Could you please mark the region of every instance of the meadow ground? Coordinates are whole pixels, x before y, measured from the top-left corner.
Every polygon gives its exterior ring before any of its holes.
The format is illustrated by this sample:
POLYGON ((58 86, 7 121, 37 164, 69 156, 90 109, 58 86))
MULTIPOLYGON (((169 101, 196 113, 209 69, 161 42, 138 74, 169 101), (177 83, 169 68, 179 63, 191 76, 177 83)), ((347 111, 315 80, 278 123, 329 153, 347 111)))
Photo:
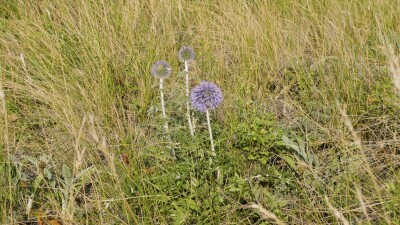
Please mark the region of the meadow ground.
POLYGON ((362 224, 400 224, 400 69, 398 56, 400 49, 400 0, 276 0, 201 0, 121 0, 117 1, 31 0, 0 0, 0 224, 362 224), (214 82, 220 86, 224 95, 222 105, 211 113, 216 155, 209 166, 210 150, 206 115, 192 110, 196 136, 190 136, 186 118, 185 80, 182 63, 178 62, 177 52, 184 44, 193 47, 197 57, 190 65, 191 87, 203 80, 214 82), (168 60, 173 69, 171 77, 165 80, 164 89, 167 120, 162 118, 157 80, 150 73, 152 63, 162 59, 168 60), (164 122, 169 122, 169 136, 164 131, 164 122), (176 160, 171 155, 171 151, 176 151, 176 160))

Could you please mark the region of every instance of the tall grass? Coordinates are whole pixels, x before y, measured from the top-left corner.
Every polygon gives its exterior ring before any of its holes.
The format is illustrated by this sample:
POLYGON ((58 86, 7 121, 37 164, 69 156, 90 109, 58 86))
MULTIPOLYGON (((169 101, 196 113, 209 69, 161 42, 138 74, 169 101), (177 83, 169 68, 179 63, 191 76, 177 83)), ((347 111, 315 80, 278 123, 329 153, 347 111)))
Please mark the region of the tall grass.
MULTIPOLYGON (((397 71, 400 34, 400 1, 382 0, 344 1, 282 0, 278 1, 256 0, 186 1, 182 0, 144 1, 85 1, 51 0, 33 1, 1 0, 0 5, 0 92, 4 91, 4 99, 0 95, 1 148, 0 187, 0 224, 15 224, 27 221, 59 221, 72 224, 117 224, 182 223, 237 224, 262 223, 263 219, 293 224, 334 224, 340 222, 367 224, 399 224, 400 185, 399 98, 394 90, 399 80, 390 72, 397 71), (216 147, 222 153, 218 160, 224 174, 221 179, 213 180, 214 171, 202 163, 207 128, 196 122, 196 138, 191 138, 186 130, 182 79, 177 77, 179 64, 176 54, 182 45, 190 45, 196 50, 196 57, 191 74, 194 83, 204 80, 215 81, 224 92, 224 104, 213 116, 217 122, 214 129, 220 140, 216 147), (252 125, 254 116, 261 116, 267 112, 273 114, 279 127, 289 134, 304 139, 308 153, 319 159, 319 166, 314 166, 297 159, 291 164, 280 154, 268 162, 274 165, 269 167, 247 159, 243 151, 234 147, 236 125, 242 122, 252 125), (150 74, 151 63, 164 58, 173 66, 173 77, 165 81, 167 109, 171 118, 178 118, 170 128, 173 138, 172 144, 162 134, 159 113, 151 113, 159 108, 157 83, 150 74), (279 171, 277 177, 290 176, 295 187, 289 192, 284 189, 289 183, 275 186, 266 181, 240 182, 261 172, 263 177, 274 176, 271 170, 279 171), (168 145, 174 145, 180 158, 174 163, 168 156, 168 145), (221 201, 212 202, 210 211, 203 211, 204 198, 215 196, 221 201), (39 175, 46 176, 47 167, 57 184, 53 186, 48 178, 38 179, 39 175), (18 178, 18 170, 28 174, 27 184, 18 178), (27 215, 26 208, 30 197, 34 199, 32 208, 27 215), (232 191, 230 184, 240 185, 239 192, 232 191), (188 185, 187 196, 177 190, 188 185), (168 182, 178 174, 183 178, 168 182), (255 204, 260 210, 250 211, 255 204), (39 158, 37 166, 31 162, 39 158)), ((197 120, 204 120, 203 115, 196 114, 197 120)))

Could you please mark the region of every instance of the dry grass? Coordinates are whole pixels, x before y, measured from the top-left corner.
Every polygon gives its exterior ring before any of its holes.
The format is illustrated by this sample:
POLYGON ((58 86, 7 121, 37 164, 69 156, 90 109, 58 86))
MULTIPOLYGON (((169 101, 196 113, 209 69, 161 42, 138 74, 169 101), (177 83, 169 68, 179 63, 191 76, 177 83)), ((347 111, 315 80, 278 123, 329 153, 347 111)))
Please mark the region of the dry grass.
MULTIPOLYGON (((85 180, 75 179, 73 185, 64 190, 69 193, 65 208, 56 194, 48 197, 47 202, 34 202, 34 211, 57 221, 74 224, 91 223, 110 224, 170 223, 180 213, 163 211, 163 204, 177 198, 151 182, 152 170, 169 172, 166 168, 172 164, 169 157, 155 154, 147 149, 164 150, 165 142, 155 130, 161 118, 147 113, 150 108, 159 104, 157 82, 150 74, 150 67, 156 60, 165 59, 171 63, 175 74, 180 71, 177 56, 178 49, 184 45, 191 45, 196 51, 196 60, 193 65, 192 84, 204 80, 215 81, 224 91, 224 105, 214 116, 221 125, 222 133, 241 120, 241 116, 259 109, 275 113, 281 126, 305 137, 308 149, 320 159, 320 166, 315 168, 300 165, 295 173, 300 190, 295 196, 281 196, 280 200, 291 203, 271 213, 279 223, 298 224, 334 224, 339 220, 348 224, 399 224, 397 205, 387 206, 399 198, 395 187, 400 183, 399 98, 393 90, 400 92, 399 67, 398 63, 400 32, 400 1, 381 0, 345 1, 284 0, 280 1, 256 0, 187 1, 183 0, 143 1, 89 1, 51 0, 32 1, 0 0, 0 103, 0 129, 1 171, 9 175, 1 175, 0 223, 11 224, 41 217, 36 215, 23 215, 31 192, 12 182, 12 162, 22 162, 25 156, 48 155, 53 166, 61 171, 63 163, 73 168, 73 177, 88 168, 95 168, 85 180), (121 154, 128 154, 130 162, 129 167, 118 160, 121 154), (78 196, 84 196, 79 210, 75 202, 78 196), (125 195, 131 192, 144 197, 132 198, 125 195), (342 110, 342 104, 347 106, 346 111, 342 110)), ((238 206, 243 203, 234 202, 209 217, 220 219, 220 223, 251 223, 256 216, 238 206)), ((180 107, 168 106, 179 95, 183 80, 175 75, 165 85, 168 115, 179 114, 180 107)), ((259 168, 252 162, 246 162, 244 174, 253 174, 252 168, 259 168)), ((227 136, 225 150, 234 154, 227 136)), ((179 132, 179 127, 171 127, 172 132, 179 132)), ((171 143, 183 149, 183 143, 171 143)))

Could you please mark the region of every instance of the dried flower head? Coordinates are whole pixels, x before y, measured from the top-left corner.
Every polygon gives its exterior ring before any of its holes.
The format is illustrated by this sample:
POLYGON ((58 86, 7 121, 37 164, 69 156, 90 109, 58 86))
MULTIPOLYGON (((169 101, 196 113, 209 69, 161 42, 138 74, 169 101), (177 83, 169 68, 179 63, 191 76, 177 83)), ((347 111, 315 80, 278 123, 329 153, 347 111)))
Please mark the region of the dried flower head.
POLYGON ((214 83, 207 82, 203 81, 200 85, 197 86, 192 90, 190 98, 193 106, 195 109, 201 112, 205 112, 208 108, 208 110, 213 110, 221 104, 223 97, 223 95, 221 89, 214 83))
POLYGON ((187 46, 183 46, 178 52, 178 57, 181 62, 190 61, 194 60, 195 56, 194 50, 191 47, 187 46))
POLYGON ((151 71, 154 76, 158 78, 164 78, 168 77, 171 73, 172 69, 168 62, 167 62, 164 60, 160 60, 153 64, 151 71))

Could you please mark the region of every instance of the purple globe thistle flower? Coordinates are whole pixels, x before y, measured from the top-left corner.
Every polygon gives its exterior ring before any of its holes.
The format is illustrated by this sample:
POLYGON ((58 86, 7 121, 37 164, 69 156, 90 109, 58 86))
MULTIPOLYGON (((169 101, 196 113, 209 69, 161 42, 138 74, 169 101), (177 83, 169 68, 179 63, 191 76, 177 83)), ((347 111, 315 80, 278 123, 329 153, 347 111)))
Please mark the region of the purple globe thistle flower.
POLYGON ((191 47, 187 46, 183 46, 178 52, 178 57, 181 62, 190 61, 194 60, 195 56, 195 52, 194 51, 191 47))
POLYGON ((200 85, 196 86, 192 91, 190 97, 193 107, 197 110, 201 112, 206 112, 206 110, 213 110, 221 104, 223 97, 223 95, 221 89, 214 83, 207 82, 203 81, 200 85))
POLYGON ((161 79, 164 78, 168 77, 171 73, 172 69, 168 62, 167 62, 164 60, 160 60, 153 64, 152 68, 151 69, 152 74, 156 77, 161 79))

